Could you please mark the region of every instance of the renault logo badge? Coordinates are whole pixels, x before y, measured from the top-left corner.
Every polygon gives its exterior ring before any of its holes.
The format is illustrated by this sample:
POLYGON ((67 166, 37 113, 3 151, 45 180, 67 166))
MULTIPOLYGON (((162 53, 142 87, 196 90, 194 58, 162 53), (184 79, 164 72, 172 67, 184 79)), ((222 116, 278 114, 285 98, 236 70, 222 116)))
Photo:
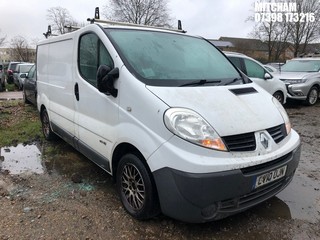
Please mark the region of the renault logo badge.
POLYGON ((263 147, 266 149, 269 147, 269 142, 268 137, 265 133, 261 132, 263 133, 260 133, 260 141, 263 147))

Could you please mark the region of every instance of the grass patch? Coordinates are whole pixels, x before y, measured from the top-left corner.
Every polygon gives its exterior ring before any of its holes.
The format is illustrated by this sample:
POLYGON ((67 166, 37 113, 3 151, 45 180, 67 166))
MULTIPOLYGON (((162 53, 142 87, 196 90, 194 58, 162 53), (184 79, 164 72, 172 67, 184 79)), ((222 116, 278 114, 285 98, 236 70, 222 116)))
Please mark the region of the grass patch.
POLYGON ((5 88, 9 91, 15 91, 16 89, 16 88, 15 84, 10 84, 6 83, 5 86, 5 88))
POLYGON ((17 145, 18 143, 22 143, 26 144, 41 140, 43 139, 41 128, 41 123, 39 118, 37 109, 34 106, 25 104, 21 101, 4 101, 0 103, 0 147, 17 145))

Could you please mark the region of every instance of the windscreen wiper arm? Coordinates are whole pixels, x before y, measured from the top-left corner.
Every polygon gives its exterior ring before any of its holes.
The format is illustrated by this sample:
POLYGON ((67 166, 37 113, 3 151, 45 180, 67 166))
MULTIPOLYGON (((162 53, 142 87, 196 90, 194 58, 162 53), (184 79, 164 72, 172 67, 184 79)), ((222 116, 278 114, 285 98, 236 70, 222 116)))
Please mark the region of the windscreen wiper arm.
POLYGON ((201 79, 203 80, 198 80, 184 84, 183 84, 178 87, 191 86, 196 86, 208 84, 215 83, 219 83, 222 81, 218 80, 211 80, 201 79))
POLYGON ((242 82, 243 80, 243 78, 239 77, 240 78, 236 78, 230 81, 231 82, 224 83, 224 85, 229 85, 241 80, 242 82))

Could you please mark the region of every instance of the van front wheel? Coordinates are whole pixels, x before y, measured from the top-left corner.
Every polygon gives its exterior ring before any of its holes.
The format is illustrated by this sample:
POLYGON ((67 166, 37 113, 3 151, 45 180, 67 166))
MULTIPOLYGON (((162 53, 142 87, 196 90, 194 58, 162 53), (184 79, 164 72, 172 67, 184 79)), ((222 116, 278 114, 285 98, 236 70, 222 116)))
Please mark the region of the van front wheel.
POLYGON ((118 192, 120 196, 121 201, 126 211, 135 218, 141 220, 149 219, 158 214, 160 210, 159 205, 155 184, 152 182, 151 174, 145 166, 142 161, 144 161, 134 154, 127 154, 122 157, 120 161, 117 169, 116 184, 118 192))
POLYGON ((46 109, 44 109, 41 113, 41 117, 42 129, 44 136, 46 140, 53 140, 55 137, 55 135, 51 128, 50 123, 49 117, 46 109))

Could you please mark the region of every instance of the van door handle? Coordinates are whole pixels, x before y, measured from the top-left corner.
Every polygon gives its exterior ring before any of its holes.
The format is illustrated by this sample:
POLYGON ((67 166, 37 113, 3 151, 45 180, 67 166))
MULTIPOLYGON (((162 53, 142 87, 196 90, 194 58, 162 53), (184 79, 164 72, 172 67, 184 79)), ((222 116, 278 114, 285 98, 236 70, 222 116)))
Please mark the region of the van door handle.
POLYGON ((79 87, 77 82, 74 87, 74 91, 76 98, 77 101, 79 101, 79 87))

